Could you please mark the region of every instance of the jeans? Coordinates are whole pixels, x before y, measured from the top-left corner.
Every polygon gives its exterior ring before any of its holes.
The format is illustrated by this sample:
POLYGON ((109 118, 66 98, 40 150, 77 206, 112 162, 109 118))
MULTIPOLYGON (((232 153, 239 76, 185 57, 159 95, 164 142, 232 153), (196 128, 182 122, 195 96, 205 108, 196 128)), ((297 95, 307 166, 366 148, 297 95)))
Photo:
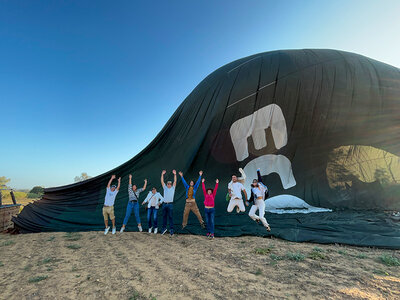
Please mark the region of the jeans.
POLYGON ((214 222, 215 212, 215 208, 205 208, 205 217, 207 229, 208 234, 209 233, 214 234, 214 222))
POLYGON ((170 228, 170 234, 172 234, 174 233, 173 222, 173 204, 171 203, 164 203, 163 206, 162 211, 163 209, 163 220, 162 233, 167 227, 167 220, 168 220, 170 228))
POLYGON ((141 222, 139 212, 139 205, 138 201, 134 202, 132 201, 128 201, 126 212, 126 215, 123 222, 124 225, 127 225, 129 219, 133 209, 137 224, 140 224, 141 222))
POLYGON ((157 218, 158 208, 151 206, 153 207, 148 208, 147 214, 148 224, 149 228, 153 228, 151 227, 157 228, 157 218), (153 220, 154 226, 152 226, 152 218, 153 220))

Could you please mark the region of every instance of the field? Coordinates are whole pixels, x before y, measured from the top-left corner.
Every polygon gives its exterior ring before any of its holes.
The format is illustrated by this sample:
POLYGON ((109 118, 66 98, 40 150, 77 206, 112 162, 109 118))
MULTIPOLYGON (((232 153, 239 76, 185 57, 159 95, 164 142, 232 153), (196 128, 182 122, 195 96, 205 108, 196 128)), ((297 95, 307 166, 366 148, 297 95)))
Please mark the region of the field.
POLYGON ((400 299, 400 251, 342 246, 287 242, 282 240, 256 237, 218 238, 210 240, 203 236, 177 235, 173 237, 143 233, 128 233, 104 236, 102 232, 85 232, 81 233, 48 233, 17 235, 0 234, 0 287, 2 299, 263 299, 400 299))

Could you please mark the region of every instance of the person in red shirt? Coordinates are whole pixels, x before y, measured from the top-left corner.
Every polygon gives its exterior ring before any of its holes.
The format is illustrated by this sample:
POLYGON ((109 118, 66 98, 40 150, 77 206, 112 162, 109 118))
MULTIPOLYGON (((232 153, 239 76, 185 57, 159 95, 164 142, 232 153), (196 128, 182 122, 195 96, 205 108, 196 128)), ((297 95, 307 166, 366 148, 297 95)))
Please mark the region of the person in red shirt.
POLYGON ((216 181, 215 189, 209 188, 206 190, 204 182, 206 181, 203 177, 202 182, 202 187, 205 200, 204 199, 205 213, 205 218, 207 229, 207 237, 212 238, 214 238, 214 226, 215 208, 215 204, 214 202, 216 194, 218 187, 219 180, 217 178, 216 181))

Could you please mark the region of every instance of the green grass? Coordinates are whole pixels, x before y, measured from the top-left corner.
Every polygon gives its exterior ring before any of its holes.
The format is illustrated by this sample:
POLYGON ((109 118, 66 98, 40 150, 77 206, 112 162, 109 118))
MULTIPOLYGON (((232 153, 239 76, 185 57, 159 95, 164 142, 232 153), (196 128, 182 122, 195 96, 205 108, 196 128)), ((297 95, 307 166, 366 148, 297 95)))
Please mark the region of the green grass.
POLYGON ((368 258, 366 254, 362 253, 355 256, 357 257, 355 258, 364 259, 368 258))
POLYGON ((384 255, 379 256, 379 261, 384 264, 388 266, 400 266, 400 260, 398 258, 391 255, 386 254, 382 254, 384 255))
POLYGON ((262 275, 262 271, 259 267, 254 273, 254 275, 258 276, 261 275, 262 275))
POLYGON ((51 263, 57 262, 57 259, 55 258, 49 257, 47 258, 46 258, 38 262, 38 265, 41 265, 51 263))
POLYGON ((39 282, 48 278, 48 276, 46 275, 42 275, 44 276, 37 276, 29 278, 29 283, 35 283, 39 282))
POLYGON ((29 264, 24 267, 24 271, 28 271, 31 270, 32 266, 33 265, 29 264))
POLYGON ((323 249, 318 247, 314 247, 313 250, 315 252, 324 252, 324 250, 323 249))
POLYGON ((4 241, 4 242, 0 244, 0 246, 7 246, 15 244, 16 243, 12 240, 6 240, 8 241, 4 241))
POLYGON ((308 257, 314 260, 327 259, 328 259, 328 256, 323 253, 321 248, 321 251, 317 250, 315 248, 312 250, 313 251, 309 253, 308 257))
POLYGON ((348 255, 349 254, 345 251, 347 250, 338 250, 338 254, 344 255, 348 255))
POLYGON ((81 246, 77 244, 72 244, 65 246, 70 249, 76 250, 81 248, 81 246))
POLYGON ((289 260, 298 261, 302 261, 306 258, 305 257, 301 252, 297 252, 293 253, 290 252, 286 254, 286 256, 289 260))
POLYGON ((76 241, 81 239, 82 238, 82 234, 77 232, 67 232, 64 236, 65 239, 69 241, 76 241))
POLYGON ((55 236, 51 236, 46 240, 49 241, 53 241, 55 238, 55 236))
POLYGON ((283 257, 278 255, 272 254, 270 254, 270 258, 275 261, 283 260, 285 258, 283 257))
POLYGON ((269 254, 272 250, 271 248, 255 248, 254 253, 257 254, 261 255, 265 255, 269 254))
POLYGON ((0 263, 0 267, 4 266, 3 262, 1 260, 0 263))

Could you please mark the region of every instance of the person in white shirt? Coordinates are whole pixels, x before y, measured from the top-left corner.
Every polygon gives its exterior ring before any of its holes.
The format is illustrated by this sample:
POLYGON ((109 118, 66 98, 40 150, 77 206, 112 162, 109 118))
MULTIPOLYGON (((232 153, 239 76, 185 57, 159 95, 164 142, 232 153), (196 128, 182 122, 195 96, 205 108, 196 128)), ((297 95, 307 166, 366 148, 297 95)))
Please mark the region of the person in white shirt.
POLYGON ((258 180, 254 178, 251 188, 252 193, 249 201, 253 201, 253 204, 250 209, 249 215, 253 220, 257 222, 261 221, 264 227, 269 231, 271 230, 269 224, 264 216, 265 212, 265 200, 268 194, 268 188, 263 184, 260 169, 257 169, 258 180), (258 209, 259 211, 259 217, 255 214, 258 209))
POLYGON ((118 186, 112 185, 111 186, 112 181, 117 177, 113 174, 110 179, 107 186, 104 205, 102 211, 104 219, 105 226, 105 230, 104 234, 106 235, 109 232, 110 228, 108 225, 108 216, 111 220, 113 226, 112 230, 112 234, 116 233, 115 219, 114 210, 114 205, 115 199, 120 187, 121 177, 118 178, 118 186))
POLYGON ((162 227, 161 232, 162 235, 166 233, 167 231, 167 220, 169 220, 170 233, 171 237, 174 233, 173 218, 173 201, 174 195, 177 179, 176 170, 173 170, 172 172, 174 176, 174 182, 172 183, 171 181, 167 181, 167 184, 164 183, 164 175, 166 174, 166 170, 163 170, 161 176, 161 183, 164 190, 164 202, 162 210, 163 212, 163 223, 162 227))
POLYGON ((158 231, 157 222, 157 216, 160 205, 162 204, 164 199, 161 195, 160 192, 159 194, 154 186, 151 191, 149 193, 146 198, 142 203, 143 206, 146 202, 147 204, 148 202, 147 209, 148 207, 147 216, 149 227, 148 232, 151 233, 153 228, 152 222, 153 224, 154 222, 154 231, 155 235, 158 231))
POLYGON ((228 185, 228 190, 230 199, 229 202, 227 209, 228 212, 232 212, 234 208, 234 207, 238 207, 237 212, 242 211, 240 212, 245 212, 245 208, 242 196, 242 191, 245 196, 246 202, 246 206, 248 206, 247 198, 247 194, 245 189, 242 183, 239 182, 237 177, 236 175, 232 175, 232 180, 228 185))
MULTIPOLYGON (((237 178, 237 181, 243 184, 244 185, 246 179, 246 175, 243 169, 241 168, 239 168, 239 172, 240 172, 242 176, 237 178)), ((226 196, 227 201, 229 201, 231 198, 229 192, 228 193, 226 196)), ((228 185, 228 190, 229 190, 233 182, 232 180, 231 180, 228 185)), ((237 205, 236 208, 237 213, 241 212, 240 211, 239 207, 237 205)))

